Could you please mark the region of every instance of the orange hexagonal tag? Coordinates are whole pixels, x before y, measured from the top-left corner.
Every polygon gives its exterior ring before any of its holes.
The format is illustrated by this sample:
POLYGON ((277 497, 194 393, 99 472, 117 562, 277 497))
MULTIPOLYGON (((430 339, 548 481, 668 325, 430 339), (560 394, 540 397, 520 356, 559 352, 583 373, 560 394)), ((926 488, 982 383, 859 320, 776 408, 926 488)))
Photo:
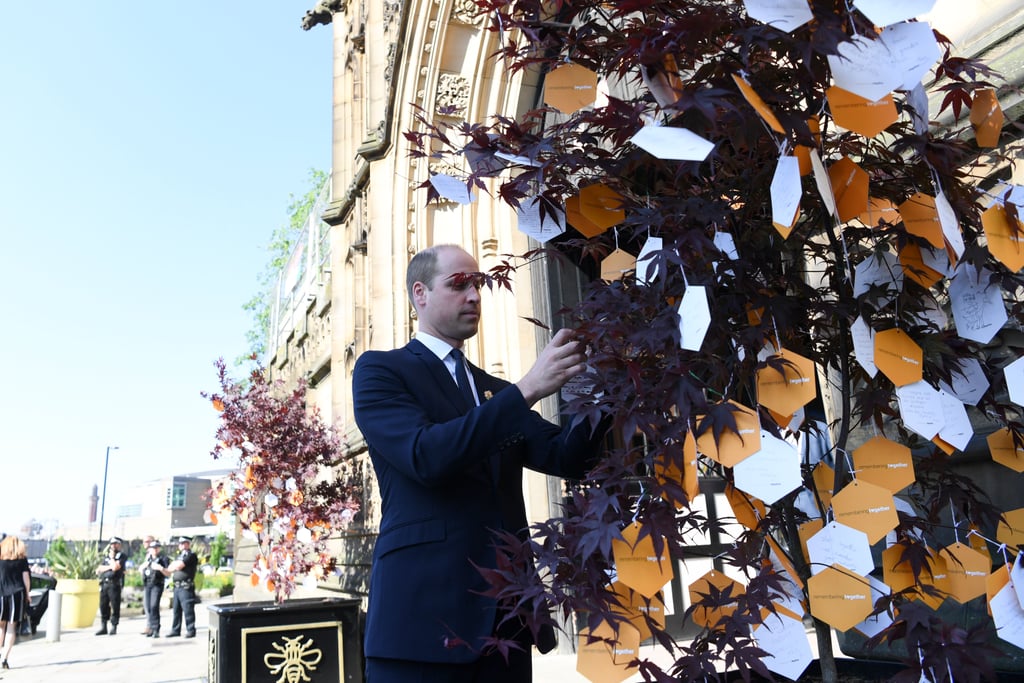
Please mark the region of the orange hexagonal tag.
POLYGON ((987 553, 983 554, 961 543, 957 542, 943 549, 939 555, 945 559, 947 572, 950 597, 961 603, 965 603, 985 593, 986 580, 989 575, 991 566, 991 560, 987 553))
POLYGON ((1024 472, 1024 449, 1015 445, 1012 433, 1009 429, 1001 429, 992 433, 987 437, 987 441, 992 459, 997 462, 1018 472, 1024 472))
POLYGON ((787 132, 783 127, 774 113, 761 97, 743 76, 737 74, 733 74, 733 79, 742 94, 747 101, 755 110, 762 119, 776 132, 785 135, 787 132))
POLYGON ((617 248, 601 261, 601 279, 609 282, 621 279, 629 271, 635 270, 636 266, 636 257, 625 251, 617 248))
POLYGON ((556 67, 546 75, 544 83, 544 102, 566 114, 570 114, 582 108, 592 105, 596 100, 598 92, 598 74, 580 65, 569 63, 556 67))
MULTIPOLYGON (((687 501, 674 501, 675 508, 680 510, 688 504, 695 500, 700 493, 697 463, 696 441, 689 431, 684 439, 682 452, 683 466, 682 470, 674 463, 663 457, 656 458, 654 464, 654 475, 661 481, 674 481, 680 483, 687 497, 687 501)), ((664 493, 662 497, 668 502, 668 498, 664 493)))
POLYGON ((724 492, 737 521, 748 529, 755 530, 766 514, 766 507, 762 501, 735 488, 731 483, 727 483, 724 492))
POLYGON ((998 145, 1002 126, 1005 118, 998 101, 996 94, 993 89, 986 88, 975 91, 970 114, 970 121, 974 129, 977 143, 980 147, 994 147, 998 145))
POLYGON ((691 604, 694 608, 691 614, 694 623, 703 628, 715 629, 721 620, 733 614, 736 609, 736 599, 745 593, 745 587, 740 583, 720 572, 712 570, 690 584, 688 590, 691 604))
POLYGON ((935 248, 945 248, 944 238, 937 208, 934 197, 921 192, 918 192, 905 201, 898 207, 907 231, 911 234, 924 238, 935 248))
POLYGON ((866 579, 855 575, 835 564, 808 579, 807 583, 810 611, 813 616, 827 623, 838 630, 845 631, 862 622, 873 610, 870 585, 866 579))
POLYGON ((1024 508, 1017 508, 1017 509, 1005 511, 1003 515, 1005 521, 1000 521, 997 528, 997 540, 1009 546, 1015 546, 1024 545, 1024 508))
MULTIPOLYGON (((732 467, 759 450, 761 446, 759 418, 753 410, 733 401, 729 401, 736 424, 736 430, 724 429, 716 443, 713 429, 708 429, 697 437, 697 448, 699 452, 727 467, 732 467)), ((698 426, 704 420, 701 415, 698 419, 698 426)))
POLYGON ((831 501, 836 520, 846 525, 862 531, 867 534, 869 543, 873 544, 880 540, 898 525, 898 517, 892 493, 887 489, 865 481, 855 480, 843 488, 831 501))
POLYGON ((892 441, 882 436, 875 436, 853 451, 854 468, 858 479, 883 487, 893 493, 896 493, 915 481, 914 463, 910 449, 903 445, 892 441))
POLYGON ((874 349, 874 361, 876 366, 897 387, 915 383, 923 379, 923 351, 905 332, 898 328, 892 328, 875 334, 874 349))
POLYGON ((833 85, 825 92, 834 121, 837 125, 870 138, 874 137, 898 120, 898 114, 893 97, 889 94, 877 101, 872 101, 833 85))
POLYGON ((595 237, 606 231, 608 228, 603 228, 596 224, 584 215, 580 209, 580 200, 579 196, 572 196, 565 199, 566 220, 571 226, 586 237, 595 237))
POLYGON ((596 183, 580 189, 579 197, 579 209, 583 216, 599 227, 602 232, 616 225, 624 220, 626 214, 622 208, 623 198, 618 192, 601 183, 596 183))
POLYGON ((775 357, 784 361, 782 372, 772 367, 765 367, 758 370, 756 382, 758 403, 773 411, 783 415, 791 415, 816 397, 815 367, 814 362, 796 353, 783 348, 775 357))
POLYGON ((627 623, 619 623, 617 632, 607 622, 603 622, 592 631, 587 628, 581 629, 578 640, 577 661, 576 670, 593 683, 620 683, 636 673, 637 669, 628 665, 639 656, 640 635, 635 627, 627 623), (588 642, 591 636, 602 639, 588 642))
POLYGON ((649 624, 653 622, 658 627, 663 629, 666 623, 665 614, 665 606, 663 596, 661 592, 650 598, 644 597, 624 584, 620 581, 616 581, 609 587, 616 597, 619 605, 611 604, 611 610, 626 617, 630 623, 639 631, 641 641, 652 636, 652 632, 649 624))
POLYGON ((867 226, 873 228, 888 229, 898 224, 902 220, 897 207, 894 203, 887 199, 876 197, 869 197, 867 210, 859 216, 859 220, 867 226))
POLYGON ((665 545, 661 547, 661 554, 656 554, 652 536, 648 534, 640 539, 641 526, 637 524, 629 524, 622 531, 623 540, 613 539, 611 546, 619 581, 646 597, 653 597, 674 577, 672 563, 665 545))
POLYGON ((818 497, 823 510, 827 511, 832 504, 834 484, 835 480, 835 472, 833 468, 823 461, 820 461, 814 468, 812 472, 812 477, 818 497))
POLYGON ((868 174, 849 158, 845 156, 828 168, 828 175, 835 198, 838 218, 842 223, 856 218, 866 211, 868 206, 869 179, 868 174))
POLYGON ((943 274, 935 270, 924 262, 920 246, 909 242, 899 251, 899 260, 903 268, 904 275, 915 281, 924 288, 928 289, 942 278, 943 274))
POLYGON ((1024 227, 1019 220, 1011 220, 1003 205, 995 204, 982 213, 982 222, 985 234, 987 238, 989 252, 1010 270, 1016 273, 1024 266, 1024 227))

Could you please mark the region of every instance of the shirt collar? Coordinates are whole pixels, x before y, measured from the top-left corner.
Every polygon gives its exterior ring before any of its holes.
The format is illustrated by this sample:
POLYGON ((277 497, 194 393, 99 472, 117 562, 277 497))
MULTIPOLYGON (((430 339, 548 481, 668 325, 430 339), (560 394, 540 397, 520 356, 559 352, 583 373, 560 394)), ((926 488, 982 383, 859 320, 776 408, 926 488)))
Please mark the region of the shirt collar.
POLYGON ((442 361, 446 359, 454 347, 444 341, 425 332, 417 332, 415 338, 442 361))

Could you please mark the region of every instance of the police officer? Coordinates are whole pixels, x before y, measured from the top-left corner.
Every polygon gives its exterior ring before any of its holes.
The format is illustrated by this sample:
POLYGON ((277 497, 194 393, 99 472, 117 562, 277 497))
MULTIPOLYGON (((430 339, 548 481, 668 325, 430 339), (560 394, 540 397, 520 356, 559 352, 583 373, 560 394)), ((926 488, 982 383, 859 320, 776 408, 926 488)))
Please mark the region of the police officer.
POLYGON ((182 536, 179 540, 179 555, 163 572, 166 576, 170 576, 173 581, 173 614, 171 630, 166 637, 176 637, 180 636, 182 616, 184 613, 185 628, 186 632, 185 637, 192 638, 196 636, 195 621, 195 605, 196 599, 194 582, 198 566, 198 556, 191 551, 191 538, 182 536))
POLYGON ((96 572, 100 582, 100 613, 102 625, 95 635, 116 635, 120 615, 121 595, 123 586, 127 556, 121 549, 122 543, 121 539, 117 537, 110 538, 105 561, 97 568, 96 572), (108 621, 111 625, 108 631, 108 621))
POLYGON ((143 580, 143 599, 144 609, 147 619, 147 626, 143 634, 148 637, 158 637, 160 626, 160 600, 164 589, 165 579, 164 570, 169 566, 169 559, 161 553, 161 542, 153 540, 148 544, 146 557, 140 569, 143 580))

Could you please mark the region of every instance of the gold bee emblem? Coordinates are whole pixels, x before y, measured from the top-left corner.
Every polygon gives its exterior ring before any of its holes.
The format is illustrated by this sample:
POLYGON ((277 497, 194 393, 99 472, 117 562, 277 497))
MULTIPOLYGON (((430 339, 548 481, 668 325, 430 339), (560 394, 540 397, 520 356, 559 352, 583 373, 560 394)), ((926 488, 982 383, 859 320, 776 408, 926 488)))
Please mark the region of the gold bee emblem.
POLYGON ((264 657, 264 662, 268 669, 271 676, 281 675, 275 683, 298 683, 312 680, 306 673, 316 670, 316 665, 321 661, 322 651, 317 648, 312 648, 314 641, 310 638, 304 643, 300 643, 304 636, 300 635, 294 638, 282 637, 284 644, 272 643, 271 645, 276 652, 267 653, 264 657))

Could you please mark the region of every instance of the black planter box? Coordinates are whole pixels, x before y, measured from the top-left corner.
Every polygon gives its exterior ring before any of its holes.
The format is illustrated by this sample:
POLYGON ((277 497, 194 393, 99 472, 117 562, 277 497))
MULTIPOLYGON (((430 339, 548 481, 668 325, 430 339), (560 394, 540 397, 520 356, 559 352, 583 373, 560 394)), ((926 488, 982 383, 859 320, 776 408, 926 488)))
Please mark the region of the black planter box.
POLYGON ((360 600, 353 598, 313 598, 288 600, 279 605, 269 602, 210 605, 208 683, 273 683, 299 681, 315 683, 363 683, 360 626, 360 600))

